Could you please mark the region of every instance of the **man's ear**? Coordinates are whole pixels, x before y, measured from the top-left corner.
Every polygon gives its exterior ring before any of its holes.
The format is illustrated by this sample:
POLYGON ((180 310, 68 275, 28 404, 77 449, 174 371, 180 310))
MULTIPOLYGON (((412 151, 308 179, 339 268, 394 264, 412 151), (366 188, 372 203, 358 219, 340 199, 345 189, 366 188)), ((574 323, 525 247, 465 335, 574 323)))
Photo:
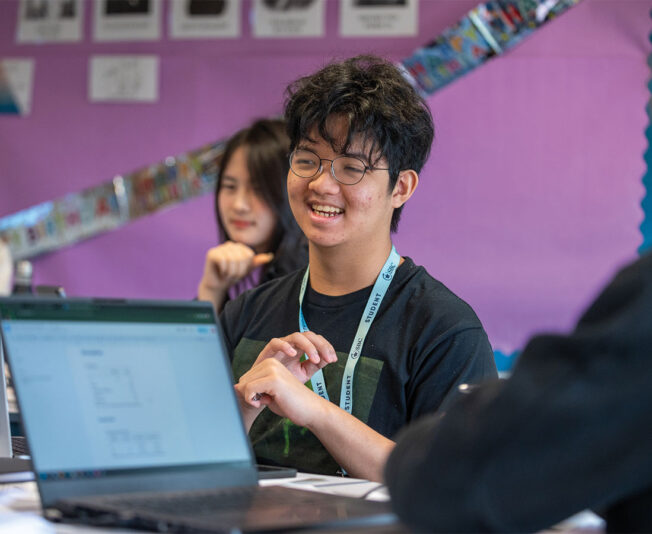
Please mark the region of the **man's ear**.
POLYGON ((416 189, 419 181, 419 177, 415 170, 404 170, 399 173, 397 181, 392 192, 392 208, 400 208, 412 195, 416 189))

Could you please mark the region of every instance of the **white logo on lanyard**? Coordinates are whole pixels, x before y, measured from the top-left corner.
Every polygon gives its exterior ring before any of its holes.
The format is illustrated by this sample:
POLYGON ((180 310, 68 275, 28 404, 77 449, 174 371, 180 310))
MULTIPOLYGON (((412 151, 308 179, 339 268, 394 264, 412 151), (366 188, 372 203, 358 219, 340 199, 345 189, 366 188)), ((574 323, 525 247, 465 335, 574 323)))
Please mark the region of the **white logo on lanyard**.
MULTIPOLYGON (((352 394, 354 370, 360 355, 366 337, 392 279, 401 258, 393 245, 392 250, 375 282, 363 313, 351 347, 345 367, 340 398, 340 408, 352 414, 352 394)), ((299 298, 299 325, 301 333, 309 330, 302 311, 302 303, 309 278, 309 266, 303 277, 299 298)), ((312 389, 323 398, 329 400, 328 394, 326 389, 322 370, 318 370, 311 379, 312 389)))

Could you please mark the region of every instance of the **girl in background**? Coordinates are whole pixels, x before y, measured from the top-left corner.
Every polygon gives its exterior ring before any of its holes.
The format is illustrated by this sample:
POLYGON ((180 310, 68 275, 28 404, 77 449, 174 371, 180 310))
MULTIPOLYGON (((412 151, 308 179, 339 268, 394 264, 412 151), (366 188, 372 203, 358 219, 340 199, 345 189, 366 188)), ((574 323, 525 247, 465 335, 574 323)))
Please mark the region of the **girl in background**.
POLYGON ((215 198, 216 219, 221 244, 210 249, 206 255, 203 275, 198 287, 198 299, 212 302, 217 312, 221 311, 226 301, 259 284, 303 267, 307 264, 307 243, 292 214, 287 200, 286 181, 289 168, 289 141, 285 129, 285 121, 278 119, 261 119, 235 134, 227 143, 219 167, 215 198))

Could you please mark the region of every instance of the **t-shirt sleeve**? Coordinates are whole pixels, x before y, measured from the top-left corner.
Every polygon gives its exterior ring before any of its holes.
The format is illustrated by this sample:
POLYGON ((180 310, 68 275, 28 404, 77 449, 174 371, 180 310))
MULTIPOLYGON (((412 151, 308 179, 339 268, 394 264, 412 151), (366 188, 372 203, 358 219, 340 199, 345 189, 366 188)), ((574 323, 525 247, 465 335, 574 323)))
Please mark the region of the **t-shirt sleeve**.
POLYGON ((233 359, 233 352, 241 335, 239 332, 239 323, 238 319, 242 317, 242 307, 243 299, 239 297, 238 299, 227 301, 224 308, 219 316, 220 325, 222 330, 227 351, 231 360, 233 359))

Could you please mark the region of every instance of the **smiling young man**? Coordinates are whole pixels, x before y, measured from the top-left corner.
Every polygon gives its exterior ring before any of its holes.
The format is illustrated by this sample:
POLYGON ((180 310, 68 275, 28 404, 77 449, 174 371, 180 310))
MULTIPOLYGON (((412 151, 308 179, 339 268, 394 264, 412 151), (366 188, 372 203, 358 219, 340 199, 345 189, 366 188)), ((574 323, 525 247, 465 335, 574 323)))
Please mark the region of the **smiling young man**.
POLYGON ((381 481, 384 462, 394 446, 393 437, 407 422, 440 409, 457 393, 457 385, 496 377, 492 351, 482 326, 471 308, 407 257, 400 257, 392 245, 391 232, 396 231, 402 207, 417 189, 420 171, 427 158, 435 131, 427 106, 394 65, 376 57, 362 56, 328 66, 289 85, 285 112, 291 144, 288 196, 293 215, 309 242, 309 267, 254 289, 227 305, 220 318, 231 354, 237 392, 247 428, 259 462, 296 466, 299 470, 328 474, 347 473, 353 476, 381 481))

